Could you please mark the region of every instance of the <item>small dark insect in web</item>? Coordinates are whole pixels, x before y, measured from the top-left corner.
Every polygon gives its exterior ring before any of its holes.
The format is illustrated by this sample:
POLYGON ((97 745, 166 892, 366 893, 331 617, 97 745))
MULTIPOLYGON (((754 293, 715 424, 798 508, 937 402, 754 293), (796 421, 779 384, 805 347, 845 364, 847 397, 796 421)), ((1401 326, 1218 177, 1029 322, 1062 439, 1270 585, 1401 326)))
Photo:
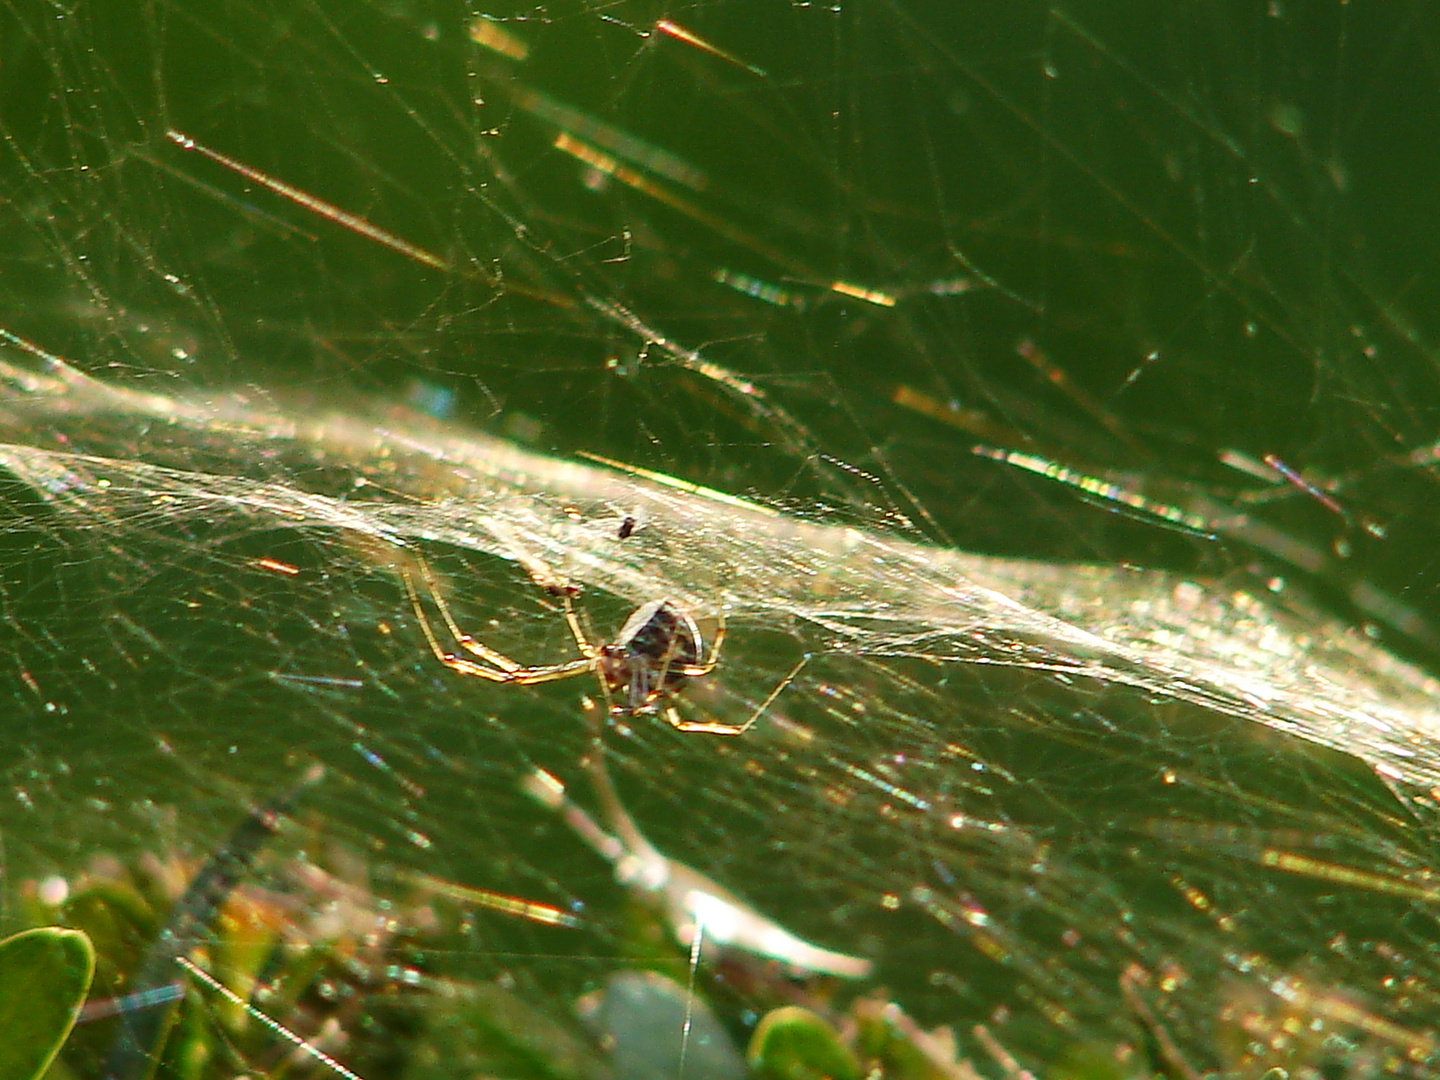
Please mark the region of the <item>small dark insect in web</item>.
POLYGON ((636 525, 636 519, 632 516, 627 515, 623 520, 618 531, 618 538, 622 540, 629 538, 634 533, 636 525))
POLYGON ((612 641, 598 644, 587 635, 572 605, 573 588, 551 590, 563 603, 566 621, 582 657, 553 665, 522 665, 463 632, 451 614, 425 561, 418 560, 419 571, 452 639, 469 657, 445 650, 427 616, 409 569, 402 568, 402 575, 420 625, 435 657, 452 670, 498 683, 531 685, 594 673, 611 705, 610 716, 659 715, 679 731, 737 735, 749 729, 776 695, 772 694, 743 725, 684 720, 674 705, 674 697, 689 680, 710 674, 717 667, 726 631, 723 616, 718 618, 714 637, 708 644, 695 619, 671 599, 652 600, 635 609, 612 641))

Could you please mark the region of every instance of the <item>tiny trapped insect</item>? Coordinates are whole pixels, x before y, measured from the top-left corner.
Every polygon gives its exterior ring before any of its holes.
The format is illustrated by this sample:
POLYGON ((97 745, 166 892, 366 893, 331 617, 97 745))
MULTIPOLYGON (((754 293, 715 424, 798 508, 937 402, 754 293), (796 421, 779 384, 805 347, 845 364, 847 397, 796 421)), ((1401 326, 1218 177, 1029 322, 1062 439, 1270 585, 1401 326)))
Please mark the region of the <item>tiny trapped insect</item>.
POLYGON ((659 715, 679 731, 729 735, 741 735, 755 723, 774 694, 743 725, 684 720, 673 701, 688 680, 710 674, 718 664, 726 632, 723 614, 717 618, 715 636, 708 644, 695 619, 672 599, 652 600, 635 609, 611 643, 596 643, 589 638, 574 610, 571 597, 578 590, 564 586, 553 589, 562 599, 566 621, 582 657, 552 665, 523 666, 462 631, 454 619, 425 560, 416 558, 420 573, 452 639, 469 657, 444 649, 426 613, 409 568, 400 569, 420 626, 436 658, 456 672, 498 683, 529 685, 559 680, 594 672, 610 705, 610 716, 659 715))

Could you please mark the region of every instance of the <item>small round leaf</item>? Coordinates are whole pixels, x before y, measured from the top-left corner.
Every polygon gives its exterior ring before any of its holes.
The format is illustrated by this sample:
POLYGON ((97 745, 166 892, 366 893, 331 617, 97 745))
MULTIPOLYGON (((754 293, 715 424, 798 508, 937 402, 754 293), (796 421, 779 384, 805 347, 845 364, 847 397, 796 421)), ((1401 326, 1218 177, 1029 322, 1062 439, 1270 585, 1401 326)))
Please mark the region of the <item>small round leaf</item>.
POLYGON ((746 1056, 753 1070, 771 1080, 859 1080, 861 1072, 859 1063, 831 1025, 811 1011, 795 1006, 787 1006, 773 1010, 763 1018, 753 1034, 746 1056))
POLYGON ((0 942, 0 1076, 9 1080, 34 1080, 44 1075, 68 1036, 88 992, 96 961, 89 937, 81 931, 49 926, 18 933, 0 942))

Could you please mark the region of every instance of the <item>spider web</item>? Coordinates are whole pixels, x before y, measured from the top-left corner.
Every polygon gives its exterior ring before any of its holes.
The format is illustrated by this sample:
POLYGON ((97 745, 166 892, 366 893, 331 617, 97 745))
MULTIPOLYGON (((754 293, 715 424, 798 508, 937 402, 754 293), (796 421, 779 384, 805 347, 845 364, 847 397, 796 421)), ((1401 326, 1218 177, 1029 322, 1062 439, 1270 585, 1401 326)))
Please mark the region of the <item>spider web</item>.
MULTIPOLYGON (((174 897, 259 807, 287 818, 227 888, 282 924, 287 945, 368 959, 355 1000, 400 999, 402 1019, 338 1010, 326 1044, 315 1007, 281 1017, 362 1076, 495 1075, 640 1075, 622 1048, 663 1055, 634 1019, 576 1019, 619 972, 644 966, 686 984, 739 1046, 769 1007, 795 997, 842 1025, 877 1000, 921 1029, 951 1028, 927 1066, 940 1075, 1433 1072, 1440 1001, 1435 982, 1436 598, 1430 583, 1437 521, 1433 264, 1434 16, 1426 6, 1308 11, 1258 4, 1135 15, 1098 4, 638 2, 473 9, 445 4, 146 3, 6 7, 0 114, 3 251, 0 586, 9 697, 3 834, 7 921, 85 920, 65 899, 122 879, 174 897), (590 635, 604 642, 639 604, 667 597, 727 637, 717 670, 678 702, 687 719, 756 725, 739 739, 681 732, 643 715, 591 732, 604 704, 593 677, 521 688, 459 677, 432 656, 401 578, 422 557, 461 628, 526 666, 575 656, 555 589, 569 588, 590 635), (574 828, 581 807, 614 835, 620 803, 647 844, 805 942, 866 964, 865 979, 824 981, 697 937, 693 909, 636 930, 637 868, 574 828)), ((67 1054, 74 1075, 101 1075, 114 1033, 96 1023, 67 1054)), ((264 1068, 233 1033, 209 1048, 214 1076, 264 1068)), ((201 960, 223 958, 234 933, 210 918, 187 925, 201 960)), ((136 990, 143 962, 102 962, 97 998, 136 990)))

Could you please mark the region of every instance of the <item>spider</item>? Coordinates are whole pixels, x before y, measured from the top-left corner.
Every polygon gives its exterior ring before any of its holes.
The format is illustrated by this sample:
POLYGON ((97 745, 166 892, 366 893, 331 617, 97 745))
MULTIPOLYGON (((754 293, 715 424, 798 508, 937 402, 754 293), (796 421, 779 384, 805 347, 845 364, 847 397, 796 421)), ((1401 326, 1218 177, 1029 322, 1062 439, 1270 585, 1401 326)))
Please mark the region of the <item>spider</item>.
POLYGON ((453 671, 499 683, 529 685, 559 680, 594 672, 610 705, 610 716, 660 715, 678 731, 730 735, 741 735, 756 722, 760 709, 743 724, 689 721, 680 716, 673 699, 689 679, 709 675, 717 666, 726 632, 723 616, 718 617, 714 639, 708 643, 695 620, 673 599, 652 600, 634 609, 612 642, 597 644, 589 639, 571 603, 572 587, 555 588, 563 602, 566 621, 582 656, 559 664, 523 666, 462 631, 454 619, 427 564, 419 558, 420 573, 450 635, 468 656, 445 650, 425 612, 409 568, 400 570, 419 622, 434 656, 453 671))

